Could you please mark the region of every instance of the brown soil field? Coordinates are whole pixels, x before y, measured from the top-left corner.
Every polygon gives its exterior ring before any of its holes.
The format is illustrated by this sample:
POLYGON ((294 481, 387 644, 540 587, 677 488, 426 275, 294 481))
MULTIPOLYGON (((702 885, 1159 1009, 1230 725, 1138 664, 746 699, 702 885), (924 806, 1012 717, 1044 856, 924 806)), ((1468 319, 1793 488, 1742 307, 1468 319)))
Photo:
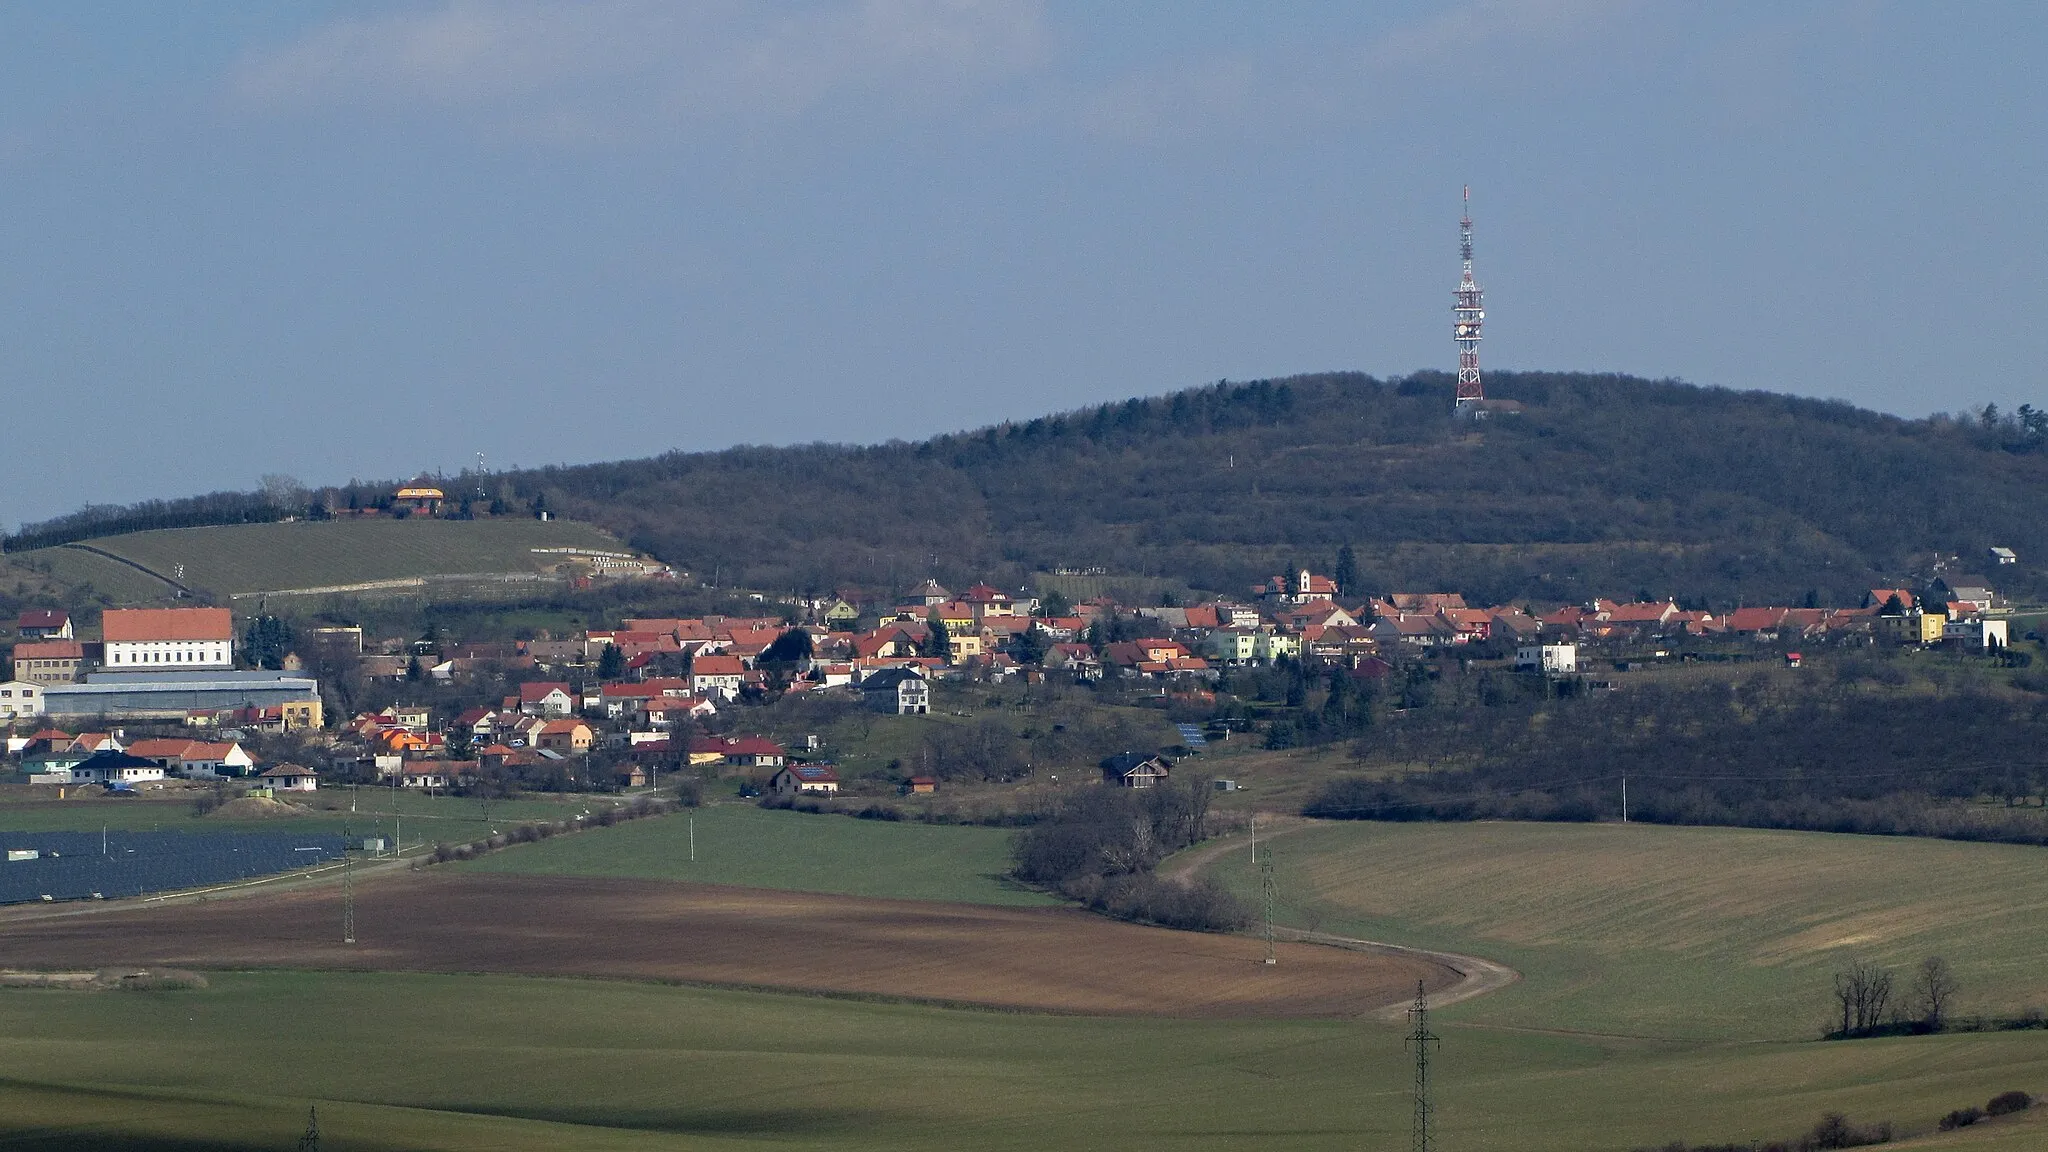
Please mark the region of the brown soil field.
POLYGON ((205 969, 284 968, 582 976, 758 987, 1096 1015, 1299 1018, 1365 1016, 1412 997, 1419 980, 1433 992, 1459 983, 1460 972, 1432 958, 1282 942, 1275 966, 1263 964, 1263 940, 1142 928, 1067 909, 1017 909, 630 880, 427 871, 373 878, 356 884, 357 945, 340 943, 340 890, 329 885, 227 899, 91 909, 38 909, 0 918, 0 955, 11 968, 92 969, 125 964, 205 969))

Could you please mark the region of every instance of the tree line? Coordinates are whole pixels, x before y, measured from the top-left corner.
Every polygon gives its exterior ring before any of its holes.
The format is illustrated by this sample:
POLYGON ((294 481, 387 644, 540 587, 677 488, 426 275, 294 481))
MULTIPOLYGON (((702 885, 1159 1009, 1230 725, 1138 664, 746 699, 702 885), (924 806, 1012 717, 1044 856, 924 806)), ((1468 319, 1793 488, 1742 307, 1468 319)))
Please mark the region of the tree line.
POLYGON ((2048 700, 1995 694, 1973 686, 1905 692, 1840 678, 1786 677, 1760 673, 1727 681, 1635 683, 1628 690, 1568 700, 1502 691, 1488 703, 1483 685, 1478 706, 1436 707, 1418 704, 1380 715, 1351 745, 1361 773, 1327 783, 1303 808, 1307 816, 1402 821, 1501 819, 1596 821, 1622 816, 1622 780, 1627 779, 1627 819, 1652 823, 1743 826, 2048 844, 2048 811, 2031 803, 2048 789, 2048 769, 2037 753, 2048 736, 2048 700))

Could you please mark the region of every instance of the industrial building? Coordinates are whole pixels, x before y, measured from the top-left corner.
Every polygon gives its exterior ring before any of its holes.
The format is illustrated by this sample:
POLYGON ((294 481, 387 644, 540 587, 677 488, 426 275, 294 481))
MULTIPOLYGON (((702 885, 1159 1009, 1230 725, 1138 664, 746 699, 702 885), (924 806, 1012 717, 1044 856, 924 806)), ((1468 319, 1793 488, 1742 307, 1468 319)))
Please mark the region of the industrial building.
POLYGON ((270 708, 296 706, 295 711, 310 707, 312 727, 320 725, 318 680, 297 672, 210 670, 124 672, 96 671, 82 683, 49 686, 43 700, 45 711, 51 716, 105 716, 124 719, 184 719, 189 713, 233 710, 247 707, 270 708))

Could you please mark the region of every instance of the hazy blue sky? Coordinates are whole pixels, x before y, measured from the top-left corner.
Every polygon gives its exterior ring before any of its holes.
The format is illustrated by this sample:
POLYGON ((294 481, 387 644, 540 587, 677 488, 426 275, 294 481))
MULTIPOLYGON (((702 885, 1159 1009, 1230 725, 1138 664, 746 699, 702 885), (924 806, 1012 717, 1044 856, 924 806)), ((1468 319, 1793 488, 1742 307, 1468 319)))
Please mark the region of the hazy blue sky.
POLYGON ((1449 368, 1459 186, 1472 185, 1489 366, 1619 371, 1842 398, 1905 414, 2048 399, 2043 383, 2048 13, 2032 3, 1633 3, 1598 0, 1254 5, 823 0, 817 3, 64 3, 0 3, 0 389, 10 430, 0 524, 41 518, 85 504, 253 485, 267 471, 323 483, 440 468, 603 459, 749 442, 907 437, 1212 381, 1320 370, 1449 368))

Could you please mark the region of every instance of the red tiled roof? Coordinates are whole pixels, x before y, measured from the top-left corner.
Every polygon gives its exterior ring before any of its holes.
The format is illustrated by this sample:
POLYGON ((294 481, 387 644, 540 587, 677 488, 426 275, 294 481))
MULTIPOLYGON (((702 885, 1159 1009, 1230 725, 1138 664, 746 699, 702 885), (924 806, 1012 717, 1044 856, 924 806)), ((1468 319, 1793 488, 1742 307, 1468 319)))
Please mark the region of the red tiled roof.
POLYGON ((13 657, 16 662, 35 659, 83 659, 83 644, 75 640, 21 642, 14 647, 13 657))
POLYGON ((64 610, 40 609, 24 611, 18 615, 17 629, 62 629, 69 620, 68 612, 64 610))
POLYGON ((743 662, 739 657, 727 655, 703 655, 695 658, 691 669, 693 677, 702 676, 734 676, 743 674, 745 667, 743 662))
POLYGON ((1786 619, 1789 609, 1781 607, 1738 608, 1725 618, 1724 623, 1729 630, 1739 632, 1761 631, 1776 628, 1786 619))
POLYGON ((230 610, 222 608, 184 608, 180 609, 109 609, 102 614, 103 639, 110 642, 175 641, 212 641, 233 639, 233 626, 230 610))
POLYGON ((569 686, 566 682, 528 682, 520 685, 519 699, 522 704, 539 702, 555 691, 559 690, 566 695, 570 693, 569 686))

